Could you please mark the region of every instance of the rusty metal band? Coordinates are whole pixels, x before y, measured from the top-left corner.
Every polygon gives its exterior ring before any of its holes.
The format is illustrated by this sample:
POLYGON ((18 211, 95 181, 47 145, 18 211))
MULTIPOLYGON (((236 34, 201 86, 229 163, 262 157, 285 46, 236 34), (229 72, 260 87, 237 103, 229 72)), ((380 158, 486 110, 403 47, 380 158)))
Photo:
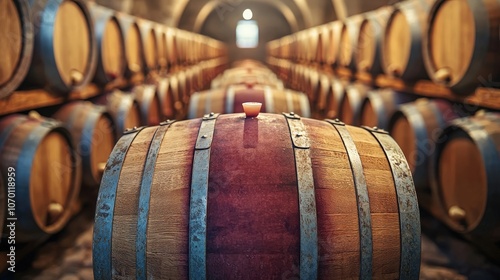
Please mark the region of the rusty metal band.
POLYGON ((206 279, 206 242, 208 187, 210 156, 211 147, 217 118, 220 115, 211 113, 203 118, 201 123, 195 148, 193 162, 190 201, 189 234, 189 279, 206 279))
POLYGON ((400 148, 393 139, 386 131, 374 128, 362 127, 367 130, 376 138, 383 150, 389 162, 394 180, 395 187, 398 200, 400 231, 401 254, 400 259, 400 275, 399 279, 405 280, 410 279, 418 279, 420 270, 421 239, 419 208, 414 183, 411 175, 411 171, 403 153, 400 148))
POLYGON ((336 119, 337 120, 325 120, 334 126, 341 138, 347 153, 353 176, 357 198, 358 216, 360 239, 360 262, 360 279, 370 279, 372 275, 373 242, 370 204, 366 180, 363 172, 363 168, 360 156, 352 137, 345 126, 345 124, 336 119))
POLYGON ((146 254, 147 244, 147 232, 150 203, 151 188, 158 155, 165 135, 171 124, 176 121, 168 121, 166 122, 162 122, 156 131, 150 144, 142 175, 141 184, 139 194, 139 198, 137 218, 136 245, 136 279, 147 279, 147 258, 146 254))
POLYGON ((225 113, 227 114, 234 113, 234 109, 235 103, 234 105, 235 96, 235 92, 234 87, 230 86, 231 87, 228 87, 226 94, 225 113))
POLYGON ((318 273, 318 250, 317 219, 315 192, 312 163, 310 155, 310 140, 305 127, 299 116, 293 113, 284 114, 287 121, 289 128, 294 150, 295 161, 298 189, 300 220, 300 279, 317 279, 318 273))
POLYGON ((124 160, 131 144, 139 132, 145 127, 141 127, 126 132, 119 140, 113 150, 108 160, 105 171, 103 175, 97 201, 95 219, 95 223, 93 235, 93 261, 94 275, 95 279, 112 279, 112 273, 111 255, 112 247, 112 238, 114 211, 118 184, 124 160))

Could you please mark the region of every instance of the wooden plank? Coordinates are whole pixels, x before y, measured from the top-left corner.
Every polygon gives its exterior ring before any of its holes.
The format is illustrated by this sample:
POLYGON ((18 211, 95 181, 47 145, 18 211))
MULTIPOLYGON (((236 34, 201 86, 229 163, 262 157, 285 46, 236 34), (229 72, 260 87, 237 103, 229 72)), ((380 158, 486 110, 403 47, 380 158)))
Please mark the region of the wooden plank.
POLYGON ((90 98, 98 95, 103 92, 112 90, 117 88, 121 88, 127 86, 127 81, 121 79, 108 84, 105 88, 101 88, 94 84, 90 84, 77 91, 72 92, 66 96, 59 95, 51 93, 45 90, 39 89, 23 91, 16 91, 11 95, 3 99, 0 99, 0 116, 10 114, 12 113, 25 111, 38 108, 61 104, 70 100, 81 100, 90 98))

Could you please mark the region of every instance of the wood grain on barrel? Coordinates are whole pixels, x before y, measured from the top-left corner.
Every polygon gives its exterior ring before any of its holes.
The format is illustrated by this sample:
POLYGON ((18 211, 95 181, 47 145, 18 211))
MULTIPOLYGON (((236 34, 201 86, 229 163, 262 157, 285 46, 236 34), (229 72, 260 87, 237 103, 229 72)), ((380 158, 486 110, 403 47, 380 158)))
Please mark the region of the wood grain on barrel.
MULTIPOLYGON (((194 148, 200 124, 199 119, 189 122, 174 123, 166 134, 157 159, 156 168, 151 189, 150 211, 147 235, 147 267, 148 275, 154 275, 164 279, 188 279, 188 235, 190 187, 194 148)), ((209 196, 213 196, 213 190, 209 190, 209 196)))
POLYGON ((145 62, 149 70, 156 70, 158 63, 158 42, 157 35, 153 27, 152 23, 145 23, 141 30, 143 34, 142 37, 143 38, 145 62))
POLYGON ((42 140, 33 159, 33 163, 31 173, 30 191, 31 205, 35 220, 41 228, 45 227, 49 228, 60 223, 60 218, 64 212, 52 214, 49 211, 51 204, 56 203, 63 207, 62 211, 68 211, 74 201, 71 200, 74 190, 73 182, 74 176, 73 171, 74 165, 72 157, 72 152, 68 144, 68 140, 60 134, 56 132, 51 132, 42 140))
POLYGON ((118 77, 123 75, 124 69, 124 61, 125 55, 124 42, 121 29, 118 22, 114 19, 110 19, 105 26, 104 34, 102 39, 101 50, 101 57, 104 69, 106 74, 110 77, 118 77))
POLYGON ((373 136, 364 129, 353 127, 347 127, 352 136, 361 159, 368 190, 372 223, 373 251, 373 278, 386 279, 399 279, 400 259, 400 231, 398 201, 393 175, 385 153, 380 147, 379 143, 374 140, 373 136))
POLYGON ((0 48, 4 51, 4 55, 0 55, 0 87, 11 79, 15 72, 21 59, 23 39, 22 20, 14 0, 5 0, 0 2, 0 38, 4 38, 0 42, 0 48))
POLYGON ((116 194, 115 210, 113 220, 113 235, 112 250, 111 254, 115 277, 117 278, 136 275, 135 270, 136 255, 135 254, 135 244, 137 220, 138 190, 140 186, 145 159, 148 154, 148 149, 156 128, 147 128, 139 133, 130 147, 125 158, 118 183, 120 186, 116 194))
POLYGON ((461 224, 465 228, 473 228, 478 224, 483 216, 486 207, 488 190, 486 170, 483 161, 482 156, 475 143, 463 133, 452 133, 440 156, 439 163, 439 183, 443 206, 445 211, 449 210, 453 206, 458 207, 466 212, 463 219, 454 220, 454 223, 461 224))
POLYGON ((155 29, 157 33, 158 53, 158 62, 160 67, 165 70, 168 66, 168 58, 167 39, 166 30, 161 26, 158 25, 155 29))
POLYGON ((417 152, 416 137, 412 126, 407 117, 401 115, 394 123, 391 130, 391 135, 398 144, 402 150, 412 171, 415 170, 417 162, 417 152))
POLYGON ((360 29, 358 43, 357 64, 358 70, 365 71, 369 70, 375 58, 377 48, 376 47, 375 28, 378 28, 373 26, 375 23, 367 19, 361 24, 360 29))
POLYGON ((89 59, 91 56, 91 48, 93 47, 91 43, 91 34, 89 30, 88 20, 78 4, 72 1, 63 1, 60 6, 56 15, 54 23, 54 53, 57 66, 62 79, 67 85, 77 85, 81 83, 83 78, 89 67, 89 59))
POLYGON ((138 25, 134 23, 130 27, 126 33, 125 41, 126 43, 126 56, 129 69, 134 73, 137 73, 143 71, 143 50, 141 37, 140 32, 138 25))
POLYGON ((385 37, 384 54, 386 73, 392 75, 398 76, 410 65, 407 65, 410 55, 412 41, 410 29, 410 24, 402 12, 396 10, 394 13, 390 22, 387 26, 385 37))
POLYGON ((475 43, 475 26, 474 17, 467 1, 460 0, 444 1, 434 16, 432 25, 429 31, 429 43, 430 54, 436 71, 443 70, 449 71, 449 79, 454 80, 464 75, 468 68, 471 61, 475 43))

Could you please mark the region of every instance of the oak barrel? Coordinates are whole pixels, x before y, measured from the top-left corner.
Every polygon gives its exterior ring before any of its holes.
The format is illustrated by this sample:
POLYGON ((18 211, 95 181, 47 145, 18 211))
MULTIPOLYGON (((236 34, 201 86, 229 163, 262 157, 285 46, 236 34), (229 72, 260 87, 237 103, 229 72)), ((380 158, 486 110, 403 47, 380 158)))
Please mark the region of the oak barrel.
MULTIPOLYGON (((325 108, 324 117, 329 118, 336 118, 340 117, 340 111, 342 100, 345 94, 347 85, 345 81, 335 78, 330 79, 330 86, 326 92, 326 98, 325 96, 326 103, 325 108)), ((320 100, 324 99, 320 95, 320 100)))
POLYGON ((328 30, 326 36, 324 36, 325 40, 327 44, 324 48, 325 48, 325 63, 330 66, 338 65, 338 57, 340 45, 340 38, 341 30, 343 25, 341 21, 335 21, 326 25, 328 30))
POLYGON ((156 86, 154 85, 141 85, 133 88, 131 92, 133 94, 134 98, 138 104, 141 118, 141 123, 150 126, 154 125, 158 125, 163 119, 162 108, 159 96, 157 93, 156 86))
POLYGON ((361 120, 362 106, 364 101, 367 96, 370 89, 369 87, 359 83, 348 85, 345 89, 345 93, 341 100, 339 108, 339 118, 347 124, 354 125, 361 125, 361 120))
POLYGON ((278 113, 290 111, 309 117, 310 115, 310 107, 308 99, 306 95, 302 93, 290 90, 286 90, 274 89, 268 86, 257 85, 250 87, 240 85, 236 86, 232 86, 222 89, 205 91, 193 94, 190 100, 188 118, 197 118, 201 117, 205 114, 212 112, 235 113, 243 113, 242 103, 247 102, 258 102, 262 103, 261 111, 269 113, 278 113))
POLYGON ((117 15, 123 35, 125 42, 125 55, 127 66, 126 73, 126 78, 131 78, 142 75, 147 72, 147 69, 144 54, 144 48, 143 41, 140 28, 135 18, 130 15, 119 13, 117 15))
POLYGON ((27 0, 5 0, 0 2, 0 11, 3 11, 3 15, 0 18, 0 38, 4 38, 0 43, 0 48, 4 53, 0 57, 0 98, 6 97, 16 90, 27 75, 32 58, 34 43, 33 39, 34 35, 33 26, 30 18, 29 5, 27 0))
POLYGON ((386 89, 381 89, 369 91, 362 105, 361 112, 361 124, 371 127, 378 127, 387 130, 389 125, 389 120, 401 104, 412 102, 416 99, 416 96, 408 93, 400 92, 388 88, 386 89))
POLYGON ((176 102, 181 102, 178 100, 176 100, 176 96, 174 96, 172 89, 170 85, 170 80, 167 78, 159 78, 156 82, 156 87, 157 93, 159 100, 161 109, 161 113, 165 118, 170 119, 176 119, 176 102))
POLYGON ((3 173, 10 167, 15 168, 16 185, 15 190, 16 198, 16 241, 21 242, 36 240, 57 232, 65 226, 72 214, 71 208, 78 198, 81 176, 79 165, 81 160, 75 152, 76 148, 73 144, 71 136, 61 123, 54 120, 37 117, 30 117, 22 115, 11 115, 0 120, 0 166, 3 173))
POLYGON ((342 27, 340 31, 339 42, 338 59, 338 66, 347 68, 353 71, 357 71, 356 58, 358 51, 358 41, 361 22, 363 21, 364 15, 356 15, 346 19, 343 23, 342 27))
POLYGON ((78 101, 66 104, 55 113, 52 117, 62 122, 71 134, 73 141, 77 148, 76 150, 82 160, 81 164, 83 184, 87 187, 98 187, 100 183, 105 164, 116 142, 116 137, 113 120, 110 114, 106 112, 106 108, 102 106, 96 106, 89 102, 84 102, 78 101))
POLYGON ((168 68, 168 58, 167 37, 167 32, 166 28, 162 25, 157 24, 155 27, 156 34, 158 46, 158 64, 161 71, 166 72, 168 68))
POLYGON ((29 72, 23 84, 23 88, 42 87, 54 92, 65 94, 86 84, 92 80, 96 68, 97 52, 95 35, 91 16, 84 1, 80 0, 42 0, 40 1, 30 1, 33 24, 37 29, 34 33, 35 42, 33 56, 29 72))
POLYGON ((115 132, 118 138, 122 136, 123 132, 127 129, 139 126, 145 124, 141 118, 141 113, 139 105, 132 94, 128 94, 118 90, 98 97, 91 100, 93 103, 106 106, 108 113, 112 116, 115 128, 115 132))
POLYGON ((203 119, 164 123, 160 126, 133 130, 120 139, 108 161, 98 197, 94 227, 93 258, 95 280, 128 277, 139 279, 268 279, 272 278, 329 279, 380 278, 403 279, 418 279, 420 263, 420 227, 418 206, 409 168, 400 149, 386 133, 305 118, 290 114, 283 115, 262 113, 256 118, 246 118, 240 114, 208 115, 203 119))
POLYGON ((100 6, 92 4, 93 5, 88 4, 94 21, 94 26, 97 43, 97 66, 93 81, 100 85, 104 85, 113 81, 119 78, 123 78, 126 70, 125 47, 123 33, 120 25, 115 15, 116 12, 110 9, 100 6))
POLYGON ((355 56, 356 68, 361 72, 367 72, 374 76, 383 73, 382 62, 382 48, 383 36, 387 21, 390 15, 393 10, 393 6, 386 6, 365 14, 365 16, 360 25, 357 45, 358 51, 355 56))
POLYGON ((498 216, 500 209, 496 198, 500 195, 500 114, 488 113, 481 115, 453 120, 442 134, 436 148, 436 173, 434 190, 440 201, 447 218, 445 222, 455 230, 464 233, 470 234, 477 238, 481 237, 486 238, 493 243, 500 241, 500 223, 498 216))
POLYGON ((158 45, 158 41, 157 34, 155 28, 155 24, 152 22, 143 19, 138 22, 140 29, 142 39, 143 47, 144 54, 145 64, 147 68, 147 72, 153 72, 157 70, 159 65, 158 45))
POLYGON ((436 142, 449 121, 459 117, 452 105, 448 101, 438 100, 420 99, 415 102, 401 105, 391 118, 389 125, 389 132, 402 149, 411 168, 416 188, 428 190, 430 183, 431 160, 436 150, 436 142))
POLYGON ((423 60, 423 39, 427 24, 427 16, 434 0, 411 0, 398 3, 394 5, 394 10, 388 20, 384 34, 382 58, 384 71, 388 75, 402 79, 406 81, 414 81, 420 79, 424 79, 428 77, 423 60))
POLYGON ((442 83, 450 87, 455 91, 469 94, 479 85, 487 87, 497 87, 500 80, 500 71, 498 67, 500 60, 500 36, 498 31, 500 27, 500 2, 492 0, 471 1, 463 0, 447 1, 437 0, 431 10, 429 18, 429 24, 424 42, 424 54, 425 62, 429 75, 434 81, 442 83))

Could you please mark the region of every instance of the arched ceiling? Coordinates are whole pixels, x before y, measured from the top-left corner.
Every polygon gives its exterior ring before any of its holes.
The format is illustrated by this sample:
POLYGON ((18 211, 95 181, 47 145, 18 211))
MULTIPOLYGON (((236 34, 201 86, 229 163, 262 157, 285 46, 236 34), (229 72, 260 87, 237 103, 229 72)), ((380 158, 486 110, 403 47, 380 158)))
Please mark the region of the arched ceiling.
POLYGON ((212 13, 217 13, 219 17, 224 17, 224 14, 241 7, 249 3, 256 2, 268 4, 280 11, 280 12, 287 21, 292 31, 296 31, 319 25, 338 19, 342 19, 351 15, 371 10, 381 6, 400 1, 398 0, 207 0, 112 0, 87 0, 121 11, 183 29, 196 32, 200 30, 208 16, 212 13))

